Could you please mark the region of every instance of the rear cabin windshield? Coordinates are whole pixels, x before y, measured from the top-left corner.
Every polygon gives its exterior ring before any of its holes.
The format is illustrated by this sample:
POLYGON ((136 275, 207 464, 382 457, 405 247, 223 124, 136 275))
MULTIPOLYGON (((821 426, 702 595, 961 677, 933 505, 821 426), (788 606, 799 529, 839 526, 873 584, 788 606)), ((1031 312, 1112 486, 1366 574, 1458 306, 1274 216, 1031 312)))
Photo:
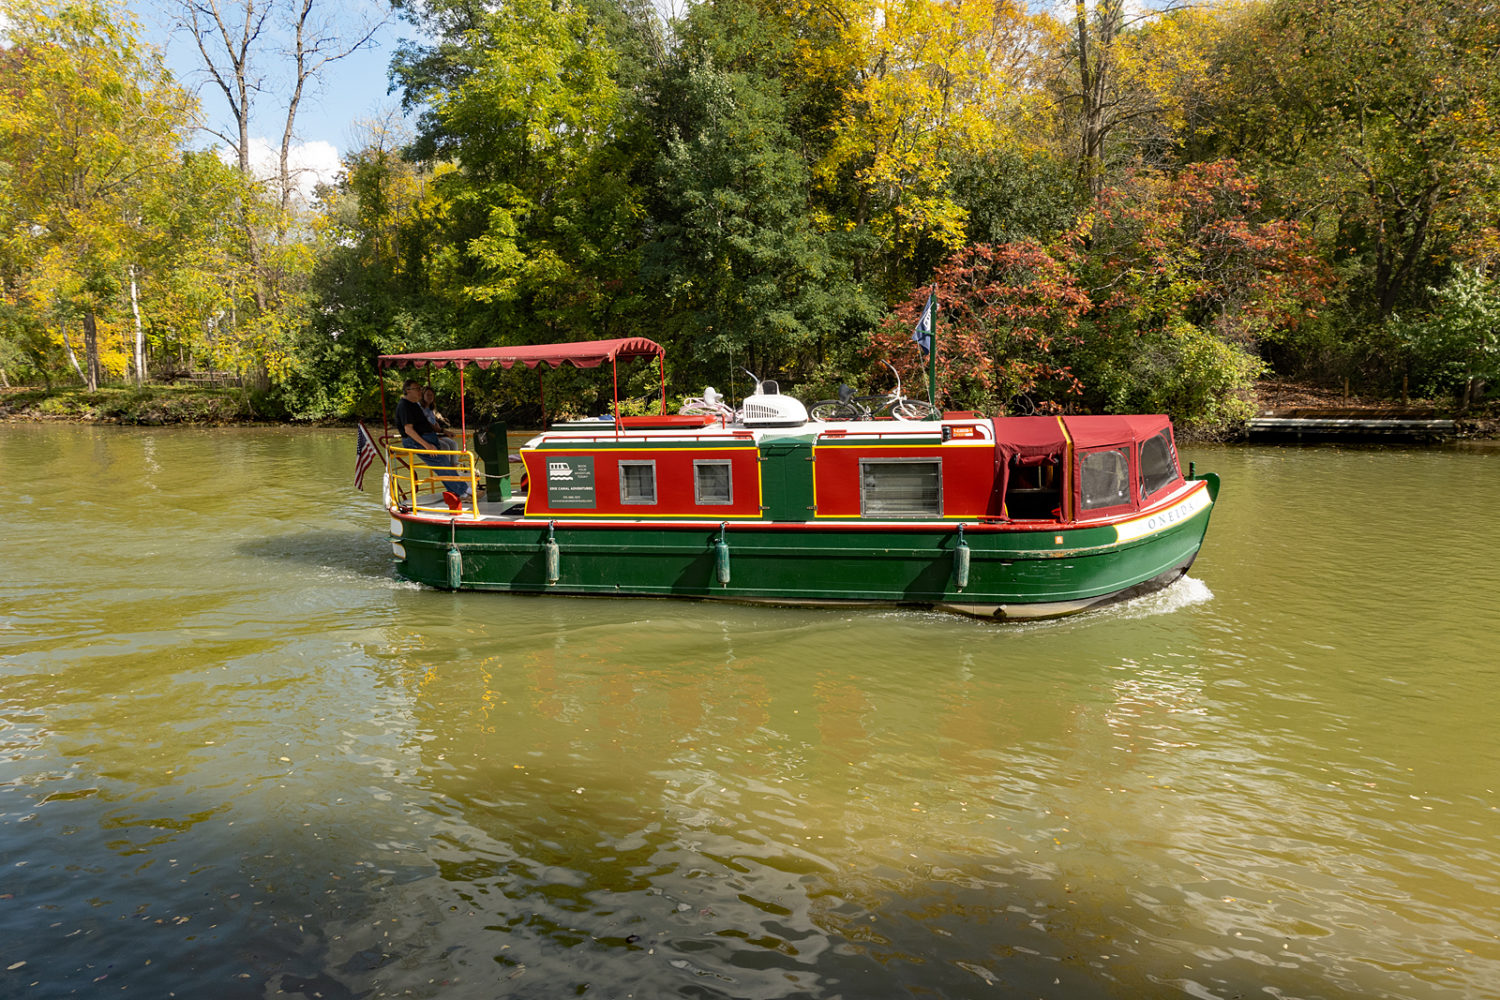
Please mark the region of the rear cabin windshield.
POLYGON ((1141 491, 1143 499, 1166 487, 1178 478, 1178 467, 1169 431, 1165 430, 1140 444, 1141 491))
POLYGON ((1120 448, 1087 453, 1082 457, 1081 474, 1081 505, 1084 510, 1116 506, 1130 503, 1129 448, 1120 448))

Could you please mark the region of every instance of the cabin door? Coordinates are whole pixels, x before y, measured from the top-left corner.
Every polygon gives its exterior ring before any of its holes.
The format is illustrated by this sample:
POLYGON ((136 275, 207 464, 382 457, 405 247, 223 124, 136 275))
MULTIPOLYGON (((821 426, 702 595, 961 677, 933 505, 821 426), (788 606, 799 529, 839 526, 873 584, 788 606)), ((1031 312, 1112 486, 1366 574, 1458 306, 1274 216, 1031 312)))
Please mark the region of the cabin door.
POLYGON ((760 449, 763 515, 767 520, 784 521, 808 521, 814 516, 813 483, 813 446, 810 440, 785 439, 761 442, 760 449))

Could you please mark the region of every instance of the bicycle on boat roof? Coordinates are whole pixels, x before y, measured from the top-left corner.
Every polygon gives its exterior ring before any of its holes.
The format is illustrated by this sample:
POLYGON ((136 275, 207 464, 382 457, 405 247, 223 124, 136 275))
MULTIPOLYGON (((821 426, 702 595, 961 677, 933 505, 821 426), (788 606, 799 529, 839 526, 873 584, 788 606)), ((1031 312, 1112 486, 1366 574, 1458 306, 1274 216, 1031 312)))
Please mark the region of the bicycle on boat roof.
POLYGON ((907 397, 903 394, 899 372, 888 362, 881 362, 891 369, 896 379, 895 392, 882 395, 856 396, 853 389, 846 385, 840 385, 837 399, 819 401, 808 408, 809 415, 813 421, 848 421, 890 418, 905 420, 921 420, 938 416, 940 411, 928 402, 907 397))

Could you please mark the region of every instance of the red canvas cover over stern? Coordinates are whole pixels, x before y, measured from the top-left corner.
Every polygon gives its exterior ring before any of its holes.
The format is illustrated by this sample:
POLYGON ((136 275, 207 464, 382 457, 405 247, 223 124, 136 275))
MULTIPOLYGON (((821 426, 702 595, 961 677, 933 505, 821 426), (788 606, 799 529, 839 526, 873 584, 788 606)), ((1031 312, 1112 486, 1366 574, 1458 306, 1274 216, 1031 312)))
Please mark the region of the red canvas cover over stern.
POLYGON ((1065 424, 1076 448, 1083 450, 1111 447, 1118 447, 1144 440, 1151 437, 1170 424, 1169 418, 1164 415, 1089 415, 1085 416, 1068 416, 1061 418, 1065 424))
MULTIPOLYGON (((1069 445, 1078 453, 1107 448, 1132 447, 1132 470, 1136 462, 1134 446, 1171 426, 1168 416, 1158 415, 1101 415, 1034 417, 999 417, 992 420, 995 437, 995 483, 991 511, 1002 510, 1012 465, 1025 467, 1065 461, 1069 445)), ((1080 496, 1079 464, 1076 460, 1068 471, 1073 495, 1080 496)))
POLYGON ((995 490, 990 508, 994 512, 1003 509, 1012 459, 1020 466, 1042 465, 1055 460, 1061 463, 1066 453, 1068 439, 1058 417, 1029 416, 1025 417, 997 417, 992 419, 995 444, 995 490))

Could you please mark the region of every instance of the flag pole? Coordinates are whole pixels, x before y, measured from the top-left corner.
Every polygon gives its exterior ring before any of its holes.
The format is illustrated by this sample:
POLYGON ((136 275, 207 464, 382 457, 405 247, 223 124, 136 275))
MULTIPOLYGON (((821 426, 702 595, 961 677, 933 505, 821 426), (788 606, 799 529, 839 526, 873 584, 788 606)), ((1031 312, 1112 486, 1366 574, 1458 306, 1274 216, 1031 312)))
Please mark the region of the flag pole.
POLYGON ((938 306, 936 296, 936 283, 931 288, 932 313, 931 342, 928 361, 929 365, 928 379, 929 403, 936 409, 937 391, 936 387, 937 369, 937 356, 938 306))

